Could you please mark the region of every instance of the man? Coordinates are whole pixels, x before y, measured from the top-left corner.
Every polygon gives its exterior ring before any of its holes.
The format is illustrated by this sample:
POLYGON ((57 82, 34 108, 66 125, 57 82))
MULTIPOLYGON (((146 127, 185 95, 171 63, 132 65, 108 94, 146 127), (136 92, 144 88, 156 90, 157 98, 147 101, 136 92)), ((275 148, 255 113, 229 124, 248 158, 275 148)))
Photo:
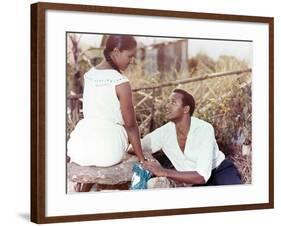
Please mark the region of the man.
POLYGON ((192 185, 218 185, 241 184, 240 174, 232 161, 225 159, 225 156, 219 149, 215 139, 214 130, 211 124, 192 116, 195 108, 195 102, 193 96, 181 89, 175 89, 170 96, 166 108, 166 118, 170 121, 146 136, 142 140, 142 149, 153 153, 162 150, 175 168, 169 169, 163 167, 156 162, 152 161, 145 161, 142 165, 156 176, 167 178, 171 181, 192 185))

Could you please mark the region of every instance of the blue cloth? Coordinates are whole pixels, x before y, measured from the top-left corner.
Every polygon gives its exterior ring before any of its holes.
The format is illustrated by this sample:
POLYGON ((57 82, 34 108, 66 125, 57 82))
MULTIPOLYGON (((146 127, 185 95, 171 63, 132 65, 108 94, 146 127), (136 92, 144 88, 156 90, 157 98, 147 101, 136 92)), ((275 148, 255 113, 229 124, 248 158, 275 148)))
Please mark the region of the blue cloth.
POLYGON ((135 163, 133 166, 133 174, 132 181, 131 185, 130 190, 147 189, 147 181, 151 178, 152 174, 152 173, 145 169, 139 164, 135 163))

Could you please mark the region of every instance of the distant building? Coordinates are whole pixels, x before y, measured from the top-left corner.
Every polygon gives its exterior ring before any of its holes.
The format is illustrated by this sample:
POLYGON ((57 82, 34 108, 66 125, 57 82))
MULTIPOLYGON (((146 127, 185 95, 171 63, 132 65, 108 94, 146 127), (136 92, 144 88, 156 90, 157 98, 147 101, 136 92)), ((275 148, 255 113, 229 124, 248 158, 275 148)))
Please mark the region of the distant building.
POLYGON ((188 72, 188 41, 189 40, 185 39, 180 40, 165 42, 158 43, 145 46, 139 48, 137 54, 137 58, 143 62, 143 69, 145 73, 151 74, 155 74, 159 73, 161 77, 165 75, 165 73, 172 73, 174 76, 177 72, 181 72, 185 71, 188 72))

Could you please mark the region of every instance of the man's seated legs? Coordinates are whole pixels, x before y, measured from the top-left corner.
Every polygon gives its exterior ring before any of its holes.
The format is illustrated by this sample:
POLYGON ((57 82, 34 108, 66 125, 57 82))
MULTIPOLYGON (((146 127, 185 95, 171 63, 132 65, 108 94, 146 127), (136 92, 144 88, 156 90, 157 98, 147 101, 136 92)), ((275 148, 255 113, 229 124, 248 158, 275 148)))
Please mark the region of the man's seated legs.
POLYGON ((206 184, 207 186, 210 185, 229 185, 242 184, 241 177, 241 176, 238 170, 234 164, 231 160, 225 159, 216 169, 212 171, 212 174, 210 178, 206 184))

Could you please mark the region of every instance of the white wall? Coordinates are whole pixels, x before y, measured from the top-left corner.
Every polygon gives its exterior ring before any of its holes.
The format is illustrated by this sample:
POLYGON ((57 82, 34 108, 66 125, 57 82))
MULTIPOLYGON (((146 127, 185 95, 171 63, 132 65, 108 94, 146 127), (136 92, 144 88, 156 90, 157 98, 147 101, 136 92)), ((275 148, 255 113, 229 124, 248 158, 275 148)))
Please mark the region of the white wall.
MULTIPOLYGON (((30 29, 29 25, 30 21, 29 1, 11 0, 1 4, 1 24, 0 47, 1 69, 0 74, 2 83, 0 87, 1 107, 0 114, 1 124, 1 145, 0 176, 1 180, 0 191, 0 203, 1 207, 0 218, 1 225, 29 225, 29 204, 30 196, 29 187, 30 179, 29 174, 30 152, 30 120, 29 111, 30 103, 29 98, 30 80, 30 29)), ((225 224, 229 226, 244 225, 277 225, 277 221, 281 219, 280 178, 281 167, 279 163, 281 159, 280 148, 280 139, 275 136, 275 210, 262 210, 220 213, 160 217, 103 221, 76 223, 70 223, 74 225, 78 224, 85 225, 163 225, 218 225, 225 224)), ((276 1, 272 0, 263 1, 239 0, 214 0, 210 1, 198 0, 175 0, 171 1, 157 0, 146 0, 138 1, 128 0, 104 1, 100 0, 82 1, 64 1, 68 3, 90 4, 144 8, 153 8, 171 10, 179 10, 247 15, 275 17, 275 62, 280 61, 280 42, 276 42, 281 39, 280 34, 281 20, 276 1)), ((280 64, 275 64, 275 103, 280 101, 280 91, 277 86, 280 82, 280 64)), ((280 119, 281 115, 280 104, 275 104, 275 134, 280 134, 280 119)))

